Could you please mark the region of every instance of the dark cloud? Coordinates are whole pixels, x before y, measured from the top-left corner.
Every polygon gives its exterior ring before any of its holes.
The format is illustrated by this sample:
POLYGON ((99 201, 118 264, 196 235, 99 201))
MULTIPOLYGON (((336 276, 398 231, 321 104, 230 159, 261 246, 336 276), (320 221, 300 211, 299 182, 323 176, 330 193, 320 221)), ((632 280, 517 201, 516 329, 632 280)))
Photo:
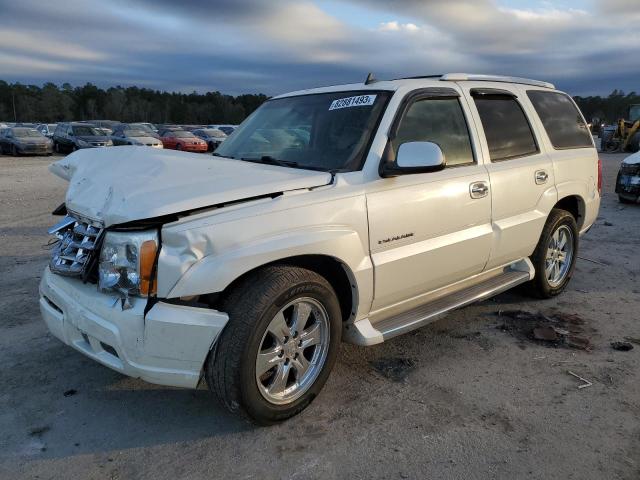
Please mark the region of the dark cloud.
POLYGON ((22 0, 3 5, 3 23, 0 27, 0 76, 7 80, 38 83, 49 81, 79 84, 89 81, 104 86, 120 84, 171 90, 218 90, 229 93, 258 92, 277 94, 289 90, 329 84, 358 81, 371 70, 381 78, 452 71, 467 71, 536 77, 553 82, 569 92, 582 94, 607 93, 614 88, 633 89, 640 72, 640 63, 629 60, 638 55, 632 39, 636 37, 640 2, 632 0, 602 2, 591 11, 543 7, 549 3, 533 2, 531 8, 506 8, 491 0, 342 0, 346 7, 361 9, 365 17, 370 10, 388 18, 386 25, 351 23, 336 13, 335 0, 331 12, 310 0, 236 0, 208 1, 142 0, 99 2, 92 0, 68 0, 56 3, 22 0))

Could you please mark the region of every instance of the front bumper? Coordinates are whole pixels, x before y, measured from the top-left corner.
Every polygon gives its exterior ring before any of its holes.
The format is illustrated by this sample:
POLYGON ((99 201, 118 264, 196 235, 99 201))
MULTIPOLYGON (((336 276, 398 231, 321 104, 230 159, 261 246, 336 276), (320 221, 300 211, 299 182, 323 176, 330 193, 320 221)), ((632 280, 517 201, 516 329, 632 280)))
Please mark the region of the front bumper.
POLYGON ((79 279, 64 277, 52 273, 47 266, 40 284, 40 309, 44 320, 52 334, 70 346, 104 365, 124 374, 157 384, 193 388, 197 386, 206 357, 228 320, 228 316, 224 313, 209 309, 175 305, 162 302, 157 303, 144 315, 146 299, 138 298, 132 299, 132 309, 122 310, 119 299, 98 292, 95 285, 82 283, 79 279))
POLYGON ((20 154, 51 154, 53 150, 51 145, 41 144, 27 144, 23 145, 17 146, 17 149, 20 154))
POLYGON ((183 147, 183 151, 191 152, 194 153, 198 153, 207 152, 208 150, 208 145, 206 144, 204 145, 184 145, 183 147))
POLYGON ((629 172, 621 170, 617 175, 615 192, 622 197, 634 201, 640 197, 640 168, 633 172, 629 172))

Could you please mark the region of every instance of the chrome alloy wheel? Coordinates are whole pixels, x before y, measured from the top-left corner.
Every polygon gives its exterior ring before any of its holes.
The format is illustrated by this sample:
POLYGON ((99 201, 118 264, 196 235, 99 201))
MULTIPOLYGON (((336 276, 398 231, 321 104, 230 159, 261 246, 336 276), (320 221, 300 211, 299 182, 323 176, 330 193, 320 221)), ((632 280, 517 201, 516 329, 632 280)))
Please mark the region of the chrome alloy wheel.
POLYGON ((570 269, 573 258, 574 250, 574 243, 573 234, 570 228, 565 225, 561 225, 553 234, 550 238, 545 259, 545 272, 548 283, 553 288, 559 286, 565 279, 570 269))
POLYGON ((288 303, 272 319, 261 341, 256 360, 256 383, 263 397, 270 403, 280 405, 289 403, 301 397, 313 384, 322 370, 326 359, 329 346, 330 327, 328 315, 322 304, 313 298, 301 297, 288 303))

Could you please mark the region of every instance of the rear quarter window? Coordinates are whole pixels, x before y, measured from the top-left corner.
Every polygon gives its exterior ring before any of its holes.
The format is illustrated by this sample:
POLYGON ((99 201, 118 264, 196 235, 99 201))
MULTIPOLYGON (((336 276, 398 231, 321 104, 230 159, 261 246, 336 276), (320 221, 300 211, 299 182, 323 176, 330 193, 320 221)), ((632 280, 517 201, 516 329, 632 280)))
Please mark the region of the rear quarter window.
POLYGON ((584 148, 593 146, 591 134, 580 113, 568 95, 557 92, 530 90, 527 94, 535 109, 541 121, 554 148, 559 149, 584 148))

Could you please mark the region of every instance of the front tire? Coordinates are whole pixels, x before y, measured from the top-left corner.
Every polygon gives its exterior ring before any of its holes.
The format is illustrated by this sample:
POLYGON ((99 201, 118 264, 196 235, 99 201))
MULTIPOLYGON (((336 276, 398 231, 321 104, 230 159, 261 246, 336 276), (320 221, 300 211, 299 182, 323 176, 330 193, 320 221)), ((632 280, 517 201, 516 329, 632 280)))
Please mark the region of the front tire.
POLYGON ((242 414, 258 424, 267 425, 283 421, 304 410, 318 394, 326 381, 335 362, 339 347, 341 334, 341 312, 335 292, 325 278, 312 271, 294 266, 278 265, 261 269, 249 275, 235 287, 224 301, 221 310, 228 313, 229 320, 205 366, 205 377, 210 388, 230 411, 242 414))
POLYGON ((573 273, 578 251, 579 239, 576 221, 572 214, 562 209, 553 209, 547 220, 536 249, 530 259, 535 269, 535 277, 528 285, 529 292, 539 298, 550 298, 560 294, 566 287, 573 273))

